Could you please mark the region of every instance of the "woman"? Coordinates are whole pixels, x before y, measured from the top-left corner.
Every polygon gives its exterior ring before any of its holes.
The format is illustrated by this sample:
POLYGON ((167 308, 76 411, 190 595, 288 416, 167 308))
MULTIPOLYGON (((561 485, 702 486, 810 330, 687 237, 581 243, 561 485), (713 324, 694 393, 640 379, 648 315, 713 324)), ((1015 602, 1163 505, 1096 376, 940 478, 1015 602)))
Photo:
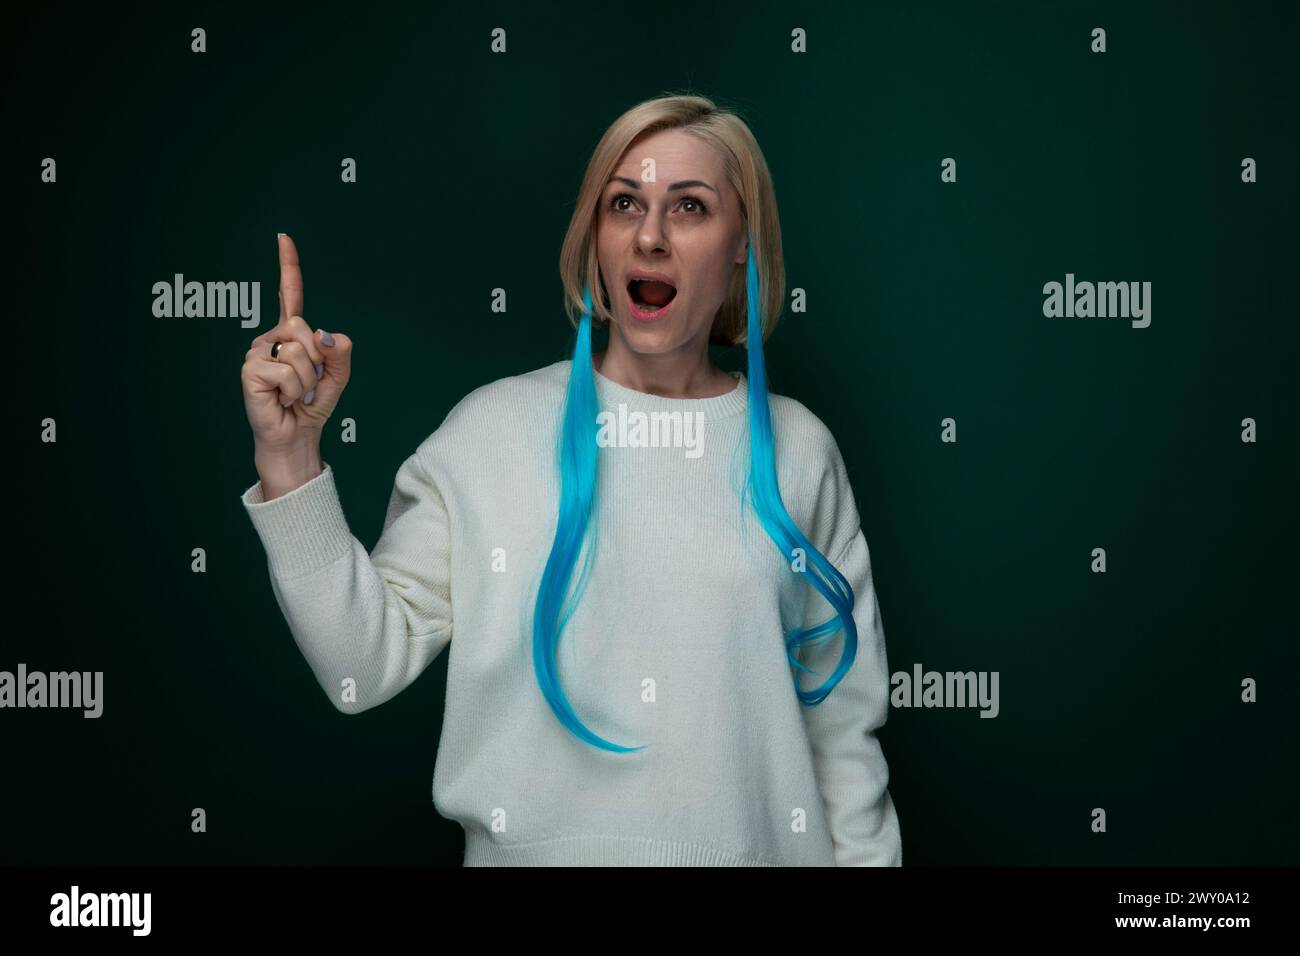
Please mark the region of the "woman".
POLYGON ((886 652, 868 551, 840 452, 821 420, 794 399, 768 393, 761 345, 780 313, 785 283, 776 202, 765 159, 744 121, 700 96, 669 96, 636 105, 609 127, 589 162, 559 261, 569 315, 579 330, 572 359, 487 384, 466 396, 399 469, 380 540, 370 555, 349 530, 318 438, 349 377, 352 344, 346 335, 312 331, 302 318, 302 281, 293 240, 281 236, 281 322, 253 342, 243 369, 259 481, 241 499, 267 551, 273 588, 295 639, 335 707, 352 714, 391 699, 449 647, 447 699, 434 779, 435 807, 466 829, 465 865, 900 865, 900 833, 877 731, 888 715, 886 652), (709 341, 748 345, 748 375, 723 372, 709 361, 709 341), (592 355, 591 323, 609 323, 609 347, 592 355))

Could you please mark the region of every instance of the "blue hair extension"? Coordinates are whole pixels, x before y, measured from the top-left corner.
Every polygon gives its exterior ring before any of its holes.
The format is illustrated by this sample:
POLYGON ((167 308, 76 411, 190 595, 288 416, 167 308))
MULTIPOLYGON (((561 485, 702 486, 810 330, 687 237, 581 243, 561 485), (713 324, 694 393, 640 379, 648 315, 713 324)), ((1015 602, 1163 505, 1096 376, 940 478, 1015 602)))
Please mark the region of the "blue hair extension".
POLYGON ((632 752, 643 748, 617 745, 593 733, 579 720, 558 681, 557 654, 560 637, 585 588, 593 556, 589 548, 573 596, 566 603, 566 594, 592 519, 597 479, 598 449, 597 440, 599 407, 592 364, 591 345, 592 304, 590 286, 584 289, 584 309, 578 328, 559 439, 560 504, 555 538, 542 578, 534 610, 533 639, 533 664, 543 694, 555 716, 577 737, 599 748, 615 752, 632 752))
MULTIPOLYGON (((593 518, 598 469, 597 418, 599 407, 591 355, 592 298, 589 285, 584 287, 584 310, 579 321, 558 444, 560 503, 554 542, 544 570, 534 610, 533 664, 542 691, 554 715, 573 735, 598 748, 619 753, 640 751, 647 746, 627 747, 610 742, 589 730, 576 715, 558 681, 557 656, 560 637, 586 586, 593 558, 592 548, 584 549, 593 518), (572 595, 567 594, 580 555, 584 563, 572 595)), ((835 615, 812 627, 791 629, 785 636, 788 660, 798 671, 813 672, 797 658, 798 648, 823 643, 843 628, 846 642, 837 667, 825 684, 809 692, 800 688, 798 674, 792 675, 797 696, 804 705, 816 705, 826 698, 852 666, 858 647, 857 627, 853 618, 854 594, 848 581, 806 537, 790 517, 780 494, 763 351, 758 271, 750 237, 746 281, 750 465, 740 504, 749 499, 763 528, 789 563, 800 548, 808 566, 808 572, 798 571, 833 608, 835 615)))
POLYGON ((801 690, 797 673, 792 676, 798 698, 804 705, 815 705, 825 699, 851 667, 856 656, 858 643, 857 630, 853 615, 855 599, 851 586, 841 573, 805 536, 790 517, 781 496, 778 479, 763 347, 763 332, 759 312, 760 295, 758 273, 751 235, 749 245, 746 280, 749 430, 750 438, 750 467, 745 491, 763 528, 789 563, 794 561, 796 548, 804 555, 808 572, 796 571, 791 564, 792 573, 804 573, 812 587, 831 605, 836 615, 808 629, 793 628, 786 635, 787 657, 794 667, 806 672, 813 672, 796 657, 800 646, 821 644, 843 627, 846 642, 839 663, 829 680, 814 690, 801 690))

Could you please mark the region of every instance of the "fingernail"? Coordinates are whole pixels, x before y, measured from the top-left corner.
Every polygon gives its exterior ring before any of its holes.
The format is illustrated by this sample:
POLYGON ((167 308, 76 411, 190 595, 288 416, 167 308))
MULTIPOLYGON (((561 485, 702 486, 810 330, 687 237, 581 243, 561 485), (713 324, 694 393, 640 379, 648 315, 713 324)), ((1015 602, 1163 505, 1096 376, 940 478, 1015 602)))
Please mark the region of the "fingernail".
POLYGON ((333 347, 335 343, 333 337, 327 332, 321 329, 320 334, 321 342, 327 347, 333 347))
POLYGON ((318 380, 323 376, 323 372, 324 368, 323 363, 317 363, 314 365, 318 380))
POLYGON ((304 405, 310 405, 314 398, 315 390, 313 389, 307 392, 304 398, 304 405))
POLYGON ((285 233, 281 232, 277 232, 277 238, 285 237, 285 233))

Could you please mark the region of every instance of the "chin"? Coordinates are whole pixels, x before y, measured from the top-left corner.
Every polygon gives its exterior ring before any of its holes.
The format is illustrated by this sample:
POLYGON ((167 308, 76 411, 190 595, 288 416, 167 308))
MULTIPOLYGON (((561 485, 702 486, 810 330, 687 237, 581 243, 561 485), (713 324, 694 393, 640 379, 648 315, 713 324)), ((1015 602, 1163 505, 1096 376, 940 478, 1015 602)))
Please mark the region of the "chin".
POLYGON ((685 340, 678 330, 666 325, 646 326, 633 319, 620 319, 617 333, 630 351, 640 354, 651 355, 663 354, 680 349, 685 340))

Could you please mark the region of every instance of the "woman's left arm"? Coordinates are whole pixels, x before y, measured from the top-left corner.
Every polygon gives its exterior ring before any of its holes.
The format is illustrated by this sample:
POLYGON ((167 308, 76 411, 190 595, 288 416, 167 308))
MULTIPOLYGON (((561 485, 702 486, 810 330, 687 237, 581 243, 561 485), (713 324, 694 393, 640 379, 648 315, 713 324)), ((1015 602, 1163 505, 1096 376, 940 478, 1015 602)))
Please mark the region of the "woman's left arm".
MULTIPOLYGON (((820 704, 801 707, 814 759, 816 780, 822 793, 838 866, 901 866, 902 848, 898 816, 888 789, 889 769, 876 733, 885 723, 889 712, 889 671, 881 613, 873 578, 871 558, 845 464, 831 433, 816 421, 809 433, 808 459, 822 464, 816 481, 809 536, 852 586, 858 646, 853 665, 820 704)), ((822 685, 839 664, 845 637, 843 628, 817 645, 802 647, 799 660, 817 673, 797 672, 801 689, 810 690, 822 685)), ((835 616, 834 608, 810 584, 804 626, 809 627, 835 616)))
MULTIPOLYGON (((876 731, 885 724, 889 706, 889 672, 880 609, 873 583, 869 550, 863 533, 859 528, 842 555, 832 561, 852 586, 855 599, 854 613, 859 645, 852 667, 821 703, 802 708, 814 757, 815 773, 832 835, 837 866, 901 866, 901 834, 897 813, 888 789, 889 771, 876 731)), ((844 645, 842 629, 837 636, 815 647, 804 647, 799 659, 818 673, 800 675, 800 686, 810 690, 824 682, 838 664, 844 645)), ((816 591, 809 598, 811 624, 835 614, 816 591)))

